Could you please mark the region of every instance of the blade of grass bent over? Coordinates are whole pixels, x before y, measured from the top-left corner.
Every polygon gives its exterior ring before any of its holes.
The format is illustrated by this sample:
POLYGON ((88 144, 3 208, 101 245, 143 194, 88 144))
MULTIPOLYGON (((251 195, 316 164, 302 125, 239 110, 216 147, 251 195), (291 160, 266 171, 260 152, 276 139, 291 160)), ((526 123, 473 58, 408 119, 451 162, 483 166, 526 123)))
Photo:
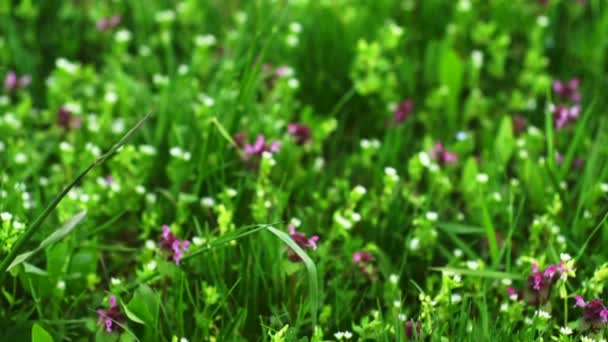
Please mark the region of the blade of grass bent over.
POLYGON ((82 172, 67 186, 61 192, 45 209, 27 228, 17 241, 7 256, 2 261, 0 265, 0 283, 3 278, 9 265, 10 265, 17 255, 20 248, 28 242, 39 229, 42 224, 51 213, 63 199, 72 188, 77 184, 93 169, 97 166, 102 164, 109 158, 114 155, 119 148, 123 146, 128 139, 143 125, 152 114, 152 112, 149 112, 128 132, 115 144, 110 149, 110 150, 98 158, 82 172))

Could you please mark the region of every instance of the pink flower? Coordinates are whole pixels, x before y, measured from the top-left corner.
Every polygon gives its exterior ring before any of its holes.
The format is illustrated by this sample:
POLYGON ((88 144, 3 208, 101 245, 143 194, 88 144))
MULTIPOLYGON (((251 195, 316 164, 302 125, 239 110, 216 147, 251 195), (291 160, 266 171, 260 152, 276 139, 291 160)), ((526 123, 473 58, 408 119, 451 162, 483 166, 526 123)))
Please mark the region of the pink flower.
POLYGON ((295 139, 297 144, 302 145, 309 142, 311 138, 312 133, 310 127, 304 124, 290 123, 288 126, 288 131, 295 139))
POLYGON ((104 323, 106 332, 111 332, 115 329, 119 329, 119 326, 114 326, 117 325, 124 321, 124 318, 119 308, 116 303, 116 298, 113 294, 109 298, 109 309, 98 309, 97 311, 99 319, 98 318, 98 323, 104 323))
POLYGON ((564 100, 569 100, 575 102, 579 102, 581 99, 581 95, 578 89, 580 83, 580 79, 573 79, 567 82, 563 82, 559 80, 555 80, 552 85, 553 91, 560 97, 564 100))
POLYGON ((7 91, 12 92, 27 87, 31 82, 31 77, 28 75, 24 75, 20 77, 13 71, 9 71, 6 76, 4 84, 7 91))
POLYGON ((109 17, 100 19, 97 23, 97 30, 99 31, 103 31, 111 29, 119 25, 121 21, 121 16, 119 15, 115 15, 109 17))
POLYGON ((411 114, 413 110, 413 102, 411 99, 407 99, 399 104, 396 109, 394 113, 394 119, 395 123, 400 123, 407 119, 411 114))
POLYGON ((405 323, 404 324, 404 330, 406 338, 407 339, 413 339, 418 340, 421 336, 421 325, 420 321, 416 321, 410 320, 405 323))
POLYGON ((448 164, 452 164, 458 162, 458 157, 456 154, 445 149, 442 144, 441 141, 437 141, 434 146, 429 152, 432 158, 436 160, 443 165, 448 164))
POLYGON ((514 115, 512 118, 513 130, 514 134, 518 134, 524 131, 527 125, 527 119, 524 117, 520 115, 514 115))
POLYGON ((536 263, 532 263, 532 272, 526 279, 525 286, 523 290, 519 292, 512 288, 507 288, 507 291, 510 297, 517 296, 518 299, 522 299, 531 305, 536 306, 542 305, 548 301, 552 288, 562 274, 570 269, 563 267, 563 262, 561 262, 557 265, 550 265, 544 270, 540 270, 536 263))
POLYGON ((554 124, 557 129, 561 129, 570 124, 574 123, 578 119, 580 112, 580 105, 577 104, 570 107, 564 105, 556 106, 554 104, 550 104, 550 109, 553 115, 554 119, 554 124))
POLYGON ((371 280, 375 280, 376 276, 376 270, 374 264, 375 258, 370 252, 366 251, 358 251, 353 254, 352 259, 352 263, 356 265, 362 273, 368 276, 371 280))
POLYGON ((172 254, 172 258, 177 265, 179 265, 180 260, 187 251, 190 244, 189 240, 180 240, 172 233, 167 225, 162 225, 162 237, 160 243, 161 249, 172 254))
POLYGON ((601 329, 608 321, 608 309, 604 305, 602 299, 594 299, 586 303, 580 295, 576 295, 573 297, 576 302, 576 306, 579 307, 584 308, 583 315, 581 319, 580 326, 581 330, 588 330, 597 331, 601 329))
MULTIPOLYGON (((305 234, 296 231, 295 227, 292 224, 288 227, 291 239, 300 247, 305 250, 305 249, 310 248, 313 250, 317 250, 317 244, 319 240, 319 236, 315 235, 309 238, 307 238, 305 234)), ((298 254, 294 251, 292 249, 288 249, 288 257, 291 261, 296 262, 301 262, 302 260, 298 254)))
POLYGON ((280 141, 275 141, 269 144, 266 143, 265 138, 262 134, 258 135, 254 143, 252 144, 245 143, 244 135, 235 135, 235 140, 237 140, 237 147, 240 142, 242 145, 242 149, 244 153, 244 159, 247 160, 254 156, 261 156, 264 152, 277 153, 280 149, 280 141), (239 140, 236 139, 238 137, 239 140))

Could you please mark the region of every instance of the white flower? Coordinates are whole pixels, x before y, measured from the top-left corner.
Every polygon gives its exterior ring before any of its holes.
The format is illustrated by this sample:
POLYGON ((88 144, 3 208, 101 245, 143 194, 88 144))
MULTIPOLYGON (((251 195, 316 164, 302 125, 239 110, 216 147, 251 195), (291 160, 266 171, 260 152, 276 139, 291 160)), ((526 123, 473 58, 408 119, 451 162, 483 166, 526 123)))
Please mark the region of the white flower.
POLYGON ((107 91, 104 97, 104 100, 109 103, 112 104, 116 103, 118 100, 118 96, 115 92, 109 91, 108 93, 107 91))
POLYGON ((146 269, 150 270, 151 271, 155 270, 157 266, 157 265, 156 261, 153 260, 151 261, 150 262, 146 264, 146 269))
POLYGON ((502 195, 498 192, 493 192, 492 196, 495 201, 497 202, 501 202, 502 200, 502 195))
POLYGON ((297 89, 298 88, 300 84, 298 80, 298 79, 292 77, 291 79, 290 77, 287 83, 289 87, 293 89, 297 89))
POLYGON ((156 194, 152 193, 148 193, 147 195, 146 193, 146 201, 151 204, 154 204, 156 201, 156 194))
POLYGON ((472 270, 476 270, 479 269, 479 263, 476 261, 467 261, 466 264, 468 268, 472 270))
POLYGON ((360 142, 360 147, 363 149, 368 149, 371 145, 370 141, 367 139, 362 139, 360 142))
POLYGON ((149 56, 151 54, 151 50, 149 46, 145 45, 143 45, 139 47, 139 54, 145 57, 149 56))
POLYGON ((348 340, 352 338, 352 333, 349 331, 345 331, 344 334, 344 338, 348 340))
POLYGON ((468 133, 463 131, 458 131, 456 135, 456 139, 460 141, 467 140, 469 138, 469 134, 468 133))
POLYGON ((501 281, 502 284, 506 286, 508 286, 512 285, 512 280, 508 278, 503 278, 501 281))
POLYGON ((215 204, 215 200, 211 197, 205 197, 201 198, 201 205, 208 208, 213 207, 215 204))
POLYGON ((59 290, 64 290, 66 286, 66 285, 65 281, 61 280, 57 282, 57 285, 56 285, 59 290))
POLYGON ((194 245, 199 246, 205 243, 207 241, 204 239, 200 237, 196 236, 192 238, 192 241, 194 245))
POLYGON ((581 338, 581 342, 596 342, 595 339, 591 338, 587 336, 582 336, 581 338))
POLYGON ((394 274, 391 274, 389 278, 390 282, 395 285, 397 284, 399 279, 398 275, 394 274))
POLYGON ((149 155, 151 156, 156 154, 156 149, 154 146, 148 145, 140 145, 139 147, 139 151, 144 154, 149 155))
POLYGON ((46 177, 40 177, 39 182, 40 185, 44 187, 45 185, 46 187, 49 183, 49 179, 46 177))
POLYGON ((430 166, 431 162, 431 160, 429 154, 425 152, 420 152, 418 155, 420 162, 423 166, 428 167, 430 166))
POLYGON ((336 332, 334 335, 334 337, 338 340, 342 340, 344 337, 344 333, 342 332, 336 332))
POLYGON ((335 216, 335 220, 338 225, 347 230, 351 229, 353 226, 352 222, 342 216, 343 215, 338 214, 335 216))
POLYGON ((354 191, 360 195, 365 195, 366 193, 366 188, 360 185, 357 185, 354 189, 354 191))
POLYGON ((144 186, 140 185, 137 185, 134 189, 136 193, 140 194, 140 195, 145 193, 146 190, 144 186))
POLYGON ((438 214, 435 212, 434 212, 431 211, 426 213, 426 218, 430 221, 434 222, 437 221, 438 217, 438 214))
POLYGON ((20 230, 24 228, 25 228, 25 226, 22 222, 15 220, 13 222, 13 226, 16 230, 20 230))
POLYGON ((234 197, 238 194, 237 190, 236 190, 232 188, 228 188, 227 190, 226 188, 226 193, 230 198, 234 197))
POLYGON ((561 244, 563 244, 567 241, 566 240, 564 235, 559 235, 556 237, 556 241, 561 244))
POLYGON ((533 321, 530 317, 525 317, 524 322, 524 324, 529 325, 530 325, 534 322, 533 321))
POLYGON ((462 301, 462 296, 459 294, 452 294, 451 299, 452 303, 458 303, 462 301))
POLYGON ((290 220, 290 224, 297 228, 301 226, 301 220, 298 218, 295 217, 290 220))
POLYGON ((208 107, 210 107, 214 105, 215 104, 215 100, 206 94, 202 93, 198 95, 198 97, 200 101, 208 107))
POLYGON ((158 86, 160 86, 167 85, 169 82, 169 78, 166 76, 159 74, 154 74, 153 77, 153 83, 158 86))
POLYGON ((397 170, 392 167, 386 167, 384 170, 385 174, 389 176, 396 176, 397 174, 397 170))
POLYGON ((455 255, 458 259, 459 258, 463 256, 463 252, 462 250, 457 248, 458 249, 454 249, 453 251, 454 257, 455 255))
POLYGON ((561 333, 559 334, 566 335, 571 335, 573 331, 572 330, 571 328, 567 327, 560 327, 559 332, 561 333))
POLYGON ((471 54, 471 56, 472 62, 474 67, 478 69, 482 67, 484 62, 484 56, 483 52, 478 50, 474 50, 471 54))
POLYGON ((15 163, 20 164, 25 164, 27 161, 27 157, 24 153, 18 152, 20 153, 15 154, 14 161, 15 159, 15 163))
POLYGON ((322 157, 318 157, 316 158, 315 159, 313 168, 317 171, 317 172, 323 169, 325 162, 323 158, 322 157))
POLYGON ((6 151, 5 150, 5 146, 4 142, 0 141, 0 152, 6 151))
POLYGON ((162 10, 164 11, 160 11, 155 14, 155 20, 160 23, 168 22, 172 22, 175 18, 175 14, 176 13, 171 10, 162 10))
POLYGON ((198 46, 203 46, 207 47, 210 46, 215 45, 217 40, 216 40, 215 36, 214 36, 210 34, 205 34, 207 35, 199 35, 195 37, 195 44, 198 46))
POLYGON ((471 3, 470 0, 460 0, 458 4, 458 11, 462 12, 466 12, 470 11, 471 7, 471 3))
POLYGON ((112 123, 112 124, 111 128, 113 133, 118 134, 119 134, 125 131, 125 124, 123 119, 119 118, 116 118, 112 123))
POLYGON ((71 74, 75 73, 78 70, 79 66, 78 64, 69 62, 67 59, 63 58, 58 58, 56 61, 56 67, 65 71, 71 74))
POLYGON ((7 212, 4 212, 0 213, 0 219, 2 219, 2 221, 8 221, 12 220, 13 216, 11 213, 7 212))
POLYGON ((409 249, 413 251, 418 250, 420 243, 420 242, 419 238, 415 237, 411 239, 409 243, 409 249))
POLYGON ((109 280, 111 280, 111 284, 114 285, 120 285, 122 283, 121 279, 113 277, 109 280))
POLYGON ((183 76, 187 74, 189 70, 189 67, 187 65, 183 64, 179 66, 178 70, 178 74, 183 76))
POLYGON ((117 31, 115 35, 115 40, 118 42, 123 43, 128 42, 131 40, 131 36, 132 36, 130 31, 125 29, 120 29, 122 30, 117 31))
POLYGON ((560 253, 560 260, 566 262, 572 259, 572 257, 567 253, 560 253))
POLYGON ((549 20, 547 16, 542 15, 537 18, 537 24, 542 27, 547 27, 549 24, 549 20))
POLYGON ((502 303, 499 310, 502 312, 504 312, 508 311, 509 305, 506 303, 502 303))
POLYGON ((146 240, 145 245, 146 248, 150 250, 155 250, 156 248, 156 243, 152 240, 146 240))
POLYGON ((399 300, 395 300, 393 303, 393 306, 396 308, 400 308, 401 306, 401 302, 399 300))
POLYGON ((355 222, 359 222, 361 219, 361 215, 359 213, 355 212, 354 211, 351 215, 351 219, 355 222))
POLYGON ((64 141, 59 144, 59 149, 64 152, 72 151, 73 149, 72 145, 67 142, 64 141))
POLYGON ((477 182, 484 184, 488 182, 489 178, 489 176, 487 174, 483 173, 479 173, 476 177, 477 182))
POLYGON ((189 340, 187 338, 183 337, 181 339, 180 337, 180 342, 189 342, 189 340))
POLYGON ((301 32, 302 28, 302 25, 298 22, 292 22, 291 24, 290 22, 289 28, 292 32, 297 33, 301 32))
POLYGON ((295 35, 289 35, 286 41, 288 45, 294 47, 298 45, 299 43, 299 38, 295 35))
POLYGON ((405 322, 407 318, 408 317, 404 314, 400 313, 399 315, 398 313, 398 319, 401 321, 405 322))
POLYGON ((551 316, 547 311, 541 310, 537 310, 535 313, 537 316, 544 320, 547 320, 551 318, 551 316))

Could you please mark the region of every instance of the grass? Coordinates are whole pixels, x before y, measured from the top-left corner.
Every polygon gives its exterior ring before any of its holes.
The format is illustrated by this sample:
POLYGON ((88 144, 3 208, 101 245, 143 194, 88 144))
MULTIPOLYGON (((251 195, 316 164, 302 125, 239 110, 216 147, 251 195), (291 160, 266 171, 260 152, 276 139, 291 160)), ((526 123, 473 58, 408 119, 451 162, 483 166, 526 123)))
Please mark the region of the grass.
POLYGON ((0 101, 0 340, 64 341, 273 341, 540 340, 573 341, 604 338, 606 327, 603 310, 576 306, 575 294, 587 301, 606 298, 607 258, 608 138, 605 131, 606 33, 608 12, 603 1, 405 1, 150 1, 99 2, 11 1, 0 3, 0 74, 7 77, 0 101))

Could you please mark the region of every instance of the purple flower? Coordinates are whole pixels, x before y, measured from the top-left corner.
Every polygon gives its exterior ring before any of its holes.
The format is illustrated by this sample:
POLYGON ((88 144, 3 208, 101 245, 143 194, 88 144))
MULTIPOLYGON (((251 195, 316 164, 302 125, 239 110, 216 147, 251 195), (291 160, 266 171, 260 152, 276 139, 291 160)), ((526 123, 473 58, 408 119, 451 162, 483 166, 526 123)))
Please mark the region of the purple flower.
MULTIPOLYGON (((280 151, 280 141, 275 141, 269 144, 266 143, 264 135, 261 134, 257 136, 256 141, 252 144, 244 143, 244 136, 241 141, 242 145, 242 149, 244 154, 244 159, 247 160, 251 158, 251 156, 262 156, 263 152, 267 152, 274 153, 280 151)), ((239 143, 237 141, 237 146, 239 143)))
MULTIPOLYGON (((584 159, 580 157, 578 157, 573 160, 571 166, 573 167, 571 168, 577 169, 577 170, 582 168, 584 164, 584 159)), ((556 152, 556 163, 561 166, 563 164, 564 160, 563 156, 558 152, 556 152)))
POLYGON ((441 165, 457 163, 458 157, 456 154, 445 149, 441 141, 437 141, 434 146, 429 152, 432 158, 438 161, 441 165))
POLYGON ((524 131, 527 125, 527 119, 524 117, 520 115, 514 115, 512 118, 513 130, 514 134, 518 134, 524 131))
POLYGON ((583 315, 580 322, 580 326, 582 330, 589 330, 596 331, 601 329, 608 321, 608 309, 604 305, 602 299, 594 299, 586 303, 583 298, 579 295, 575 295, 573 299, 577 302, 575 306, 579 307, 584 308, 583 315))
POLYGON ((581 99, 581 95, 578 89, 580 83, 580 79, 573 79, 567 82, 563 82, 559 80, 555 80, 552 85, 553 91, 563 100, 569 100, 575 102, 579 102, 581 99))
POLYGON ((116 303, 116 298, 113 294, 109 298, 109 309, 97 309, 98 317, 98 323, 105 325, 106 332, 111 332, 115 329, 119 329, 119 324, 125 319, 116 303))
POLYGON ((20 77, 13 71, 9 71, 6 76, 4 84, 7 91, 13 92, 19 89, 22 89, 28 86, 31 82, 31 77, 28 75, 24 75, 20 77))
POLYGON ((416 321, 410 320, 404 324, 404 329, 405 335, 407 339, 413 339, 418 340, 421 336, 421 325, 420 321, 416 321))
POLYGON ((288 126, 288 131, 295 139, 297 144, 302 145, 309 142, 311 138, 312 133, 310 127, 304 124, 290 123, 288 126))
POLYGON ((172 254, 172 258, 177 265, 179 265, 180 260, 187 251, 190 244, 189 240, 180 240, 172 233, 167 225, 162 225, 162 237, 160 243, 161 249, 167 252, 172 254))
POLYGON ((580 105, 576 104, 570 107, 563 105, 555 106, 554 104, 550 104, 550 109, 553 115, 554 119, 554 124, 557 129, 561 129, 570 124, 575 122, 578 118, 581 110, 580 105))
POLYGON ((518 291, 513 288, 506 288, 507 292, 512 299, 521 299, 533 306, 540 306, 548 301, 553 285, 555 284, 562 274, 569 271, 569 269, 563 266, 563 262, 561 262, 556 265, 550 265, 544 270, 540 270, 536 263, 532 264, 532 271, 526 279, 524 288, 522 291, 518 291))
POLYGON ((121 16, 119 15, 116 15, 100 19, 97 23, 97 30, 99 31, 103 31, 111 29, 115 27, 120 24, 121 20, 121 16))
MULTIPOLYGON (((317 243, 319 240, 319 236, 315 235, 309 238, 307 238, 305 234, 297 231, 293 225, 289 225, 288 227, 291 239, 300 247, 303 249, 310 248, 313 250, 317 250, 317 243)), ((296 262, 301 262, 302 260, 298 254, 290 248, 288 250, 288 257, 291 261, 296 262)))
POLYGON ((368 276, 372 280, 374 280, 376 276, 376 270, 374 264, 375 258, 370 252, 366 251, 358 251, 353 254, 352 259, 352 263, 356 265, 362 273, 368 276))
POLYGON ((75 117, 72 112, 68 108, 64 107, 60 107, 57 112, 57 125, 63 128, 67 131, 73 128, 80 128, 81 124, 81 121, 79 117, 75 117))
POLYGON ((395 123, 400 123, 407 119, 411 114, 413 109, 413 102, 411 99, 407 99, 399 104, 395 110, 394 115, 394 119, 395 123))

